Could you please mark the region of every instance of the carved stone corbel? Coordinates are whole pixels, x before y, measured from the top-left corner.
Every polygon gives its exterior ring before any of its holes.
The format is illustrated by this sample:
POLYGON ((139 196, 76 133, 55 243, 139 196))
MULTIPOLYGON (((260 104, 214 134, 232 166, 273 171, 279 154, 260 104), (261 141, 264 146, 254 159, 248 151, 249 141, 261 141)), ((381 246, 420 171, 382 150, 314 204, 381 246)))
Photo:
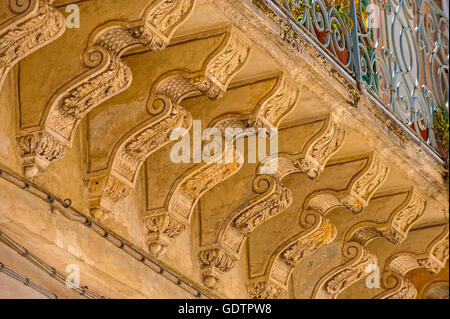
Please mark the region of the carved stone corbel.
MULTIPOLYGON (((289 154, 283 153, 277 154, 278 166, 277 171, 273 174, 275 178, 281 181, 289 175, 299 173, 306 174, 309 178, 313 179, 317 178, 324 169, 329 159, 340 150, 343 145, 345 138, 345 131, 337 120, 335 115, 332 113, 323 120, 323 125, 319 132, 309 139, 304 147, 302 152, 297 154, 289 154)), ((262 167, 270 165, 270 160, 268 162, 260 166, 259 171, 262 167)))
POLYGON ((447 221, 446 228, 442 234, 432 243, 425 256, 421 256, 417 259, 419 264, 426 269, 431 273, 435 274, 442 270, 448 260, 449 256, 449 226, 447 221))
POLYGON ((403 252, 390 257, 386 263, 385 269, 383 273, 383 280, 382 284, 385 291, 374 298, 381 299, 414 299, 417 295, 417 291, 410 281, 405 277, 407 273, 415 269, 423 268, 433 274, 440 272, 444 268, 449 256, 449 226, 447 221, 446 228, 428 247, 426 252, 422 254, 416 254, 409 252, 403 252))
MULTIPOLYGON (((345 207, 356 214, 360 213, 370 200, 374 193, 385 180, 389 170, 384 161, 374 153, 366 154, 367 162, 365 166, 352 180, 346 191, 320 191, 313 193, 306 198, 300 217, 301 224, 307 225, 307 220, 308 216, 315 216, 314 220, 318 226, 305 233, 300 233, 278 247, 276 251, 271 258, 270 266, 264 278, 259 278, 251 281, 248 291, 252 298, 258 298, 257 295, 251 294, 252 289, 252 284, 266 281, 270 281, 278 286, 283 292, 278 295, 279 298, 284 295, 287 290, 287 284, 289 276, 297 263, 303 258, 313 253, 323 246, 332 242, 336 236, 336 227, 326 216, 333 210, 340 207, 345 207), (279 262, 280 258, 278 256, 281 252, 287 252, 282 256, 286 257, 283 262, 279 262), (356 198, 364 198, 363 202, 356 198), (297 249, 291 249, 293 245, 297 249), (278 259, 277 263, 273 262, 278 259)), ((283 172, 279 176, 284 176, 283 172)))
MULTIPOLYGON (((408 196, 401 206, 397 208, 394 212, 390 214, 389 220, 385 223, 362 222, 350 228, 344 236, 343 257, 349 259, 348 247, 355 247, 359 250, 364 250, 364 254, 371 257, 373 264, 376 264, 376 257, 374 253, 366 248, 367 244, 377 238, 385 238, 394 244, 398 244, 404 240, 412 226, 421 218, 425 210, 426 202, 423 196, 418 191, 411 188, 408 192, 408 196)), ((358 260, 349 260, 343 265, 339 266, 332 270, 320 280, 314 291, 313 297, 318 298, 337 298, 340 293, 369 274, 362 265, 358 260), (331 290, 326 287, 333 281, 341 281, 331 290), (355 264, 361 265, 361 267, 355 267, 355 264), (341 280, 338 277, 346 278, 341 280)), ((354 258, 357 259, 361 257, 357 253, 354 258)), ((370 265, 365 262, 365 266, 370 265)))
MULTIPOLYGON (((183 99, 193 94, 202 93, 214 100, 222 97, 234 75, 243 67, 247 60, 250 49, 247 44, 231 31, 224 32, 222 44, 209 57, 201 71, 190 73, 178 70, 168 72, 160 77, 150 91, 148 102, 148 110, 155 116, 134 128, 123 138, 117 143, 108 164, 108 169, 106 174, 108 182, 112 180, 123 184, 123 189, 134 189, 140 168, 150 155, 171 142, 170 135, 175 128, 183 128, 187 131, 191 128, 192 120, 191 114, 180 105, 183 99)), ((106 217, 112 208, 111 201, 106 198, 100 198, 100 202, 97 198, 91 202, 91 208, 95 214, 106 217)), ((161 251, 165 246, 151 245, 151 252, 161 251)), ((212 175, 212 168, 204 172, 204 174, 212 175)), ((227 165, 220 167, 226 170, 232 166, 227 165)), ((103 192, 104 197, 108 197, 108 193, 103 192)), ((96 179, 98 174, 90 177, 96 179)), ((110 187, 107 182, 105 188, 110 187)))
POLYGON ((367 266, 372 264, 377 265, 377 258, 371 251, 358 243, 354 242, 344 243, 343 252, 343 257, 348 260, 345 264, 336 269, 329 275, 319 281, 313 294, 313 298, 318 299, 334 299, 338 297, 340 293, 359 280, 365 275, 367 266))
POLYGON ((65 17, 52 6, 53 0, 25 0, 21 1, 15 0, 8 0, 10 10, 18 15, 0 26, 0 93, 2 88, 4 81, 10 69, 22 59, 57 39, 63 34, 66 29, 66 24, 65 17))
MULTIPOLYGON (((41 119, 40 128, 42 134, 52 135, 55 141, 60 141, 60 148, 71 147, 77 126, 87 113, 102 103, 125 90, 131 85, 132 75, 129 67, 122 62, 121 57, 128 50, 137 46, 144 46, 153 51, 160 51, 166 47, 175 31, 189 16, 196 0, 155 0, 145 9, 140 19, 132 22, 114 21, 104 25, 91 36, 88 46, 83 55, 84 64, 88 69, 87 71, 65 85, 52 96, 41 119)), ((38 160, 34 161, 29 160, 24 165, 24 169, 29 178, 40 170, 45 170, 38 160)), ((24 133, 19 136, 20 139, 30 133, 24 133)), ((53 159, 49 162, 56 160, 62 156, 53 159)))
POLYGON ((328 219, 313 211, 307 213, 301 216, 301 223, 304 227, 309 229, 306 231, 294 236, 279 246, 276 251, 272 254, 264 276, 262 276, 250 279, 247 289, 249 296, 254 299, 275 299, 285 297, 287 292, 289 279, 295 267, 301 260, 314 252, 320 247, 333 241, 337 233, 336 227, 328 219), (307 222, 313 216, 313 223, 307 222))
MULTIPOLYGON (((175 218, 189 224, 192 212, 196 204, 203 194, 216 185, 224 181, 239 171, 243 164, 243 157, 236 149, 234 140, 247 135, 246 129, 252 128, 257 129, 261 123, 265 128, 269 128, 275 125, 294 108, 297 102, 298 94, 298 90, 288 77, 283 76, 279 77, 275 86, 269 94, 259 101, 253 113, 245 115, 226 115, 220 117, 212 123, 212 127, 220 130, 224 133, 225 128, 241 128, 244 132, 233 137, 233 150, 223 149, 223 155, 227 152, 232 152, 233 162, 229 163, 224 162, 218 163, 214 161, 199 164, 178 178, 166 201, 166 206, 164 210, 175 218), (274 108, 279 107, 283 110, 279 112, 269 112, 269 106, 274 108), (270 120, 266 119, 263 114, 271 114, 270 120), (274 114, 278 114, 277 118, 274 114)), ((152 240, 156 237, 151 236, 149 243, 149 249, 153 254, 160 255, 165 249, 166 243, 160 243, 152 240)), ((147 217, 153 215, 153 212, 149 212, 144 218, 144 222, 147 217)), ((159 215, 160 208, 154 212, 159 215)), ((227 69, 223 67, 219 69, 227 69)))
POLYGON ((398 244, 405 240, 411 227, 423 216, 426 206, 426 201, 423 195, 415 188, 408 189, 408 195, 404 202, 393 212, 390 215, 389 220, 385 223, 363 222, 357 224, 350 228, 346 234, 344 241, 354 241, 359 243, 364 246, 374 239, 383 237, 387 240, 394 244, 398 244))
MULTIPOLYGON (((213 250, 218 250, 227 255, 234 260, 238 259, 241 250, 247 236, 257 227, 272 217, 283 211, 292 204, 293 198, 291 191, 272 177, 267 175, 259 175, 254 181, 254 191, 260 194, 250 202, 235 209, 225 220, 222 227, 219 232, 217 243, 209 246, 205 246, 201 247, 201 253, 213 250)), ((208 288, 213 289, 218 288, 221 269, 218 268, 211 272, 208 268, 208 272, 202 271, 203 281, 208 288), (214 283, 214 285, 209 284, 214 283)), ((229 267, 234 267, 234 264, 229 267)))

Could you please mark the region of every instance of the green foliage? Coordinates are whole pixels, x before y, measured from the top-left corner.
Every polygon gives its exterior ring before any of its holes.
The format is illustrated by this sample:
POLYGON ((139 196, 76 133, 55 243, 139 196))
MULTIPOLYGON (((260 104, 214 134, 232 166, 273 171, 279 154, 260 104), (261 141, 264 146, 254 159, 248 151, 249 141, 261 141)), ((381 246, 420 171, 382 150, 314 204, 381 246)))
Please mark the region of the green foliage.
POLYGON ((447 150, 447 156, 448 158, 449 136, 449 113, 448 109, 444 106, 437 106, 435 111, 434 114, 434 124, 436 136, 437 141, 447 150))

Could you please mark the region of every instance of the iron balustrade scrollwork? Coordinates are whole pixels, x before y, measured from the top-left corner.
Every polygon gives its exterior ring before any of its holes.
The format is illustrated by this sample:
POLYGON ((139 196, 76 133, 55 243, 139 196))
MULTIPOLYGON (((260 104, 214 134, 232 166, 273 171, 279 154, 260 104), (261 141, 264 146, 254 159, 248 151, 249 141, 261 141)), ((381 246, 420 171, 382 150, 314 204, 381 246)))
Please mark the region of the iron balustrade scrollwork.
POLYGON ((379 102, 409 130, 445 158, 447 145, 442 145, 442 137, 437 139, 436 118, 436 111, 446 112, 448 122, 449 100, 449 69, 448 65, 449 55, 448 45, 449 31, 449 20, 445 13, 431 0, 271 0, 281 10, 311 38, 322 45, 328 54, 362 85, 366 86, 368 93, 379 102), (353 18, 352 5, 356 10, 356 19, 353 18))

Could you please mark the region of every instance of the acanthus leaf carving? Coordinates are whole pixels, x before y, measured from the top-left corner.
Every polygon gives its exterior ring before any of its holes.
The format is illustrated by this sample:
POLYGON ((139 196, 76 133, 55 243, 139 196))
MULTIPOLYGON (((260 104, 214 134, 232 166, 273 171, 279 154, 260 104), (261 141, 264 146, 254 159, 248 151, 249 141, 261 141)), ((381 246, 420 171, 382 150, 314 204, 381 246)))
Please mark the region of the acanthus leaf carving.
POLYGON ((374 253, 355 242, 344 243, 343 253, 344 251, 344 257, 349 260, 346 264, 337 268, 320 280, 316 287, 313 297, 317 299, 335 299, 346 289, 358 281, 369 273, 365 269, 370 265, 377 265, 377 259, 374 253))
POLYGON ((234 34, 229 38, 226 44, 220 53, 214 56, 210 62, 209 60, 206 70, 206 77, 214 84, 208 84, 203 81, 195 81, 197 86, 201 87, 203 91, 209 91, 211 86, 216 86, 222 90, 222 94, 225 91, 234 75, 244 66, 249 56, 250 48, 247 44, 234 34))
POLYGON ((219 281, 217 271, 218 270, 222 272, 227 272, 234 268, 236 260, 236 257, 229 253, 223 249, 215 247, 200 250, 199 257, 200 265, 202 269, 202 278, 204 283, 208 288, 213 289, 218 289, 219 281))
POLYGON ((66 29, 66 22, 64 16, 51 6, 54 0, 30 0, 20 3, 10 0, 10 8, 19 14, 13 21, 5 25, 0 26, 0 92, 7 74, 10 69, 21 60, 27 56, 57 39, 63 34, 66 29))
POLYGON ((295 83, 289 79, 284 73, 280 78, 279 76, 276 90, 272 92, 269 98, 261 101, 258 106, 254 115, 254 119, 250 118, 248 123, 254 128, 274 128, 278 127, 280 123, 296 106, 300 93, 300 92, 295 83))
POLYGON ((143 19, 137 23, 133 23, 127 27, 127 31, 130 32, 131 36, 153 51, 159 51, 163 49, 168 45, 173 34, 180 23, 188 18, 194 6, 195 2, 194 0, 186 0, 182 1, 178 0, 164 0, 162 1, 156 1, 145 10, 143 19))
POLYGON ((121 61, 120 57, 100 46, 92 46, 86 52, 85 59, 89 59, 91 65, 97 64, 92 71, 84 75, 81 81, 75 80, 74 85, 70 85, 57 93, 50 103, 51 109, 46 122, 46 128, 55 134, 59 135, 61 139, 70 145, 74 135, 74 131, 79 121, 91 110, 105 101, 127 89, 131 83, 132 79, 131 70, 121 61))
POLYGON ((121 60, 122 55, 132 47, 143 45, 154 51, 160 51, 166 47, 177 27, 187 19, 193 8, 195 0, 155 0, 145 9, 142 18, 133 22, 113 21, 107 24, 101 29, 92 35, 84 55, 84 63, 88 70, 67 84, 55 93, 47 105, 41 124, 42 129, 58 136, 65 145, 70 147, 73 139, 76 128, 85 115, 103 102, 124 91, 131 85, 132 79, 131 69, 121 60))
POLYGON ((169 240, 174 238, 178 236, 185 230, 186 226, 185 224, 166 212, 163 211, 158 214, 154 214, 143 217, 143 222, 147 232, 147 236, 148 240, 149 250, 153 255, 158 256, 164 254, 169 240))
POLYGON ((324 133, 319 139, 314 139, 312 143, 308 146, 307 151, 304 157, 293 162, 293 165, 303 173, 312 179, 316 178, 324 169, 326 164, 330 157, 338 151, 343 144, 345 137, 345 130, 343 130, 335 120, 329 119, 326 131, 324 133))
POLYGON ((22 135, 17 138, 20 152, 22 158, 25 175, 30 178, 36 175, 39 169, 46 168, 51 161, 59 159, 64 155, 64 145, 58 139, 46 132, 41 131, 39 132, 33 132, 28 134, 22 135))
POLYGON ((165 114, 158 119, 154 120, 141 131, 133 135, 122 144, 115 156, 112 166, 112 172, 121 176, 134 185, 140 168, 147 157, 170 142, 170 135, 173 129, 180 128, 189 129, 192 124, 192 119, 190 114, 185 109, 178 105, 173 103, 162 97, 165 101, 165 108, 168 108, 167 114, 165 114))
POLYGON ((266 272, 263 278, 259 278, 251 282, 248 287, 249 295, 253 298, 277 298, 287 294, 287 288, 289 279, 295 267, 301 260, 315 252, 321 247, 333 241, 337 234, 336 226, 329 220, 314 212, 309 212, 302 216, 302 223, 310 229, 301 232, 280 245, 271 256, 266 272), (258 283, 264 287, 264 285, 270 285, 267 287, 277 287, 280 291, 276 290, 277 296, 262 293, 258 295, 252 294, 252 287, 254 283, 258 283), (314 222, 311 224, 307 219, 313 217, 314 222))
POLYGON ((347 232, 345 241, 350 241, 357 242, 364 246, 374 239, 384 237, 393 244, 397 244, 405 240, 411 227, 421 218, 425 211, 426 201, 420 193, 412 187, 407 193, 408 195, 404 202, 391 213, 388 221, 384 223, 366 222, 362 222, 355 225, 347 232))
MULTIPOLYGON (((207 83, 213 84, 215 74, 207 72, 210 64, 217 63, 216 57, 220 57, 226 52, 233 52, 239 56, 238 63, 229 64, 227 59, 220 59, 230 79, 247 59, 249 48, 231 32, 227 31, 223 36, 223 40, 219 48, 213 54, 212 61, 208 61, 203 68, 203 75, 198 75, 198 72, 188 73, 184 72, 169 72, 158 80, 151 91, 148 101, 152 107, 148 109, 157 116, 133 129, 126 140, 119 141, 118 149, 114 151, 110 161, 110 174, 126 180, 130 187, 134 187, 139 170, 146 158, 159 149, 171 142, 170 137, 173 129, 180 128, 189 130, 192 125, 192 116, 180 104, 184 98, 196 92, 202 92, 212 99, 220 98, 226 89, 226 85, 219 88, 207 85, 207 83)), ((220 165, 219 169, 205 167, 203 175, 215 174, 217 178, 210 178, 204 187, 212 187, 220 178, 220 174, 229 175, 236 171, 237 163, 227 165, 220 165)), ((188 194, 193 185, 187 185, 194 183, 199 179, 194 177, 191 181, 185 181, 184 192, 188 194)), ((194 205, 196 195, 192 195, 193 200, 194 205)), ((207 181, 208 177, 201 180, 207 181)), ((191 207, 185 210, 190 211, 191 207)))
POLYGON ((279 257, 283 262, 293 268, 300 260, 316 251, 321 247, 333 241, 337 234, 336 226, 330 222, 327 218, 323 218, 321 225, 313 232, 295 242, 285 249, 282 252, 279 257))
POLYGON ((131 187, 124 181, 114 176, 99 175, 90 177, 87 181, 87 188, 89 195, 89 201, 91 209, 90 212, 92 216, 98 219, 103 220, 108 218, 114 204, 115 203, 127 197, 131 191, 131 187))
MULTIPOLYGON (((359 202, 364 206, 367 206, 369 201, 378 188, 384 183, 387 177, 389 172, 389 168, 385 162, 376 153, 372 153, 369 159, 370 163, 368 169, 364 171, 362 175, 357 178, 353 184, 349 195, 355 199, 359 202)), ((353 205, 350 198, 345 199, 350 202, 348 205, 353 205)))
POLYGON ((278 299, 283 298, 286 294, 285 290, 281 287, 275 283, 271 281, 259 281, 257 282, 253 282, 247 286, 248 295, 253 299, 278 299))

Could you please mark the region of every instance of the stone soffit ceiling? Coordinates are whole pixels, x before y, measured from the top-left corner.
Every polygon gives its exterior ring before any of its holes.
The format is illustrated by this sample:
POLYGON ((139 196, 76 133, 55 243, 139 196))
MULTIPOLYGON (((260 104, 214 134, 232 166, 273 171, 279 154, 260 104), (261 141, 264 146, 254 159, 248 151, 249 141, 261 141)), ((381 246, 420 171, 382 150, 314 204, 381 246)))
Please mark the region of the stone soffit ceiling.
MULTIPOLYGON (((355 89, 339 75, 322 72, 323 64, 313 68, 303 54, 297 63, 288 59, 289 53, 266 37, 256 42, 257 33, 252 29, 247 32, 229 17, 232 7, 225 12, 216 0, 186 0, 163 14, 176 13, 164 24, 151 20, 159 1, 132 0, 126 4, 113 0, 56 1, 52 4, 63 16, 66 4, 77 3, 83 13, 81 29, 69 29, 18 62, 8 78, 16 93, 16 136, 24 177, 55 192, 66 192, 93 218, 113 230, 138 242, 155 258, 168 262, 183 248, 181 242, 188 237, 197 280, 209 291, 231 297, 234 291, 225 287, 228 277, 239 272, 240 293, 255 298, 291 296, 298 298, 349 298, 362 295, 366 298, 386 298, 394 296, 426 296, 440 293, 421 283, 420 275, 408 275, 412 269, 425 268, 435 273, 446 267, 448 280, 448 192, 440 174, 442 169, 413 144, 389 131, 365 111, 369 102, 362 99, 354 106, 355 89), (203 128, 212 127, 222 130, 228 125, 243 128, 279 128, 279 168, 274 174, 257 174, 262 163, 171 163, 170 152, 175 143, 167 137, 173 128, 184 128, 191 133, 194 120, 201 120, 203 128), (398 277, 398 286, 388 286, 368 292, 364 289, 364 269, 370 263, 378 263, 384 272, 398 277), (130 208, 139 211, 132 222, 118 215, 130 208), (64 179, 73 181, 72 185, 57 186, 64 179), (140 229, 139 234, 127 234, 130 229, 140 229), (447 233, 447 250, 441 248, 447 233)), ((14 17, 5 13, 0 21, 14 17)))

